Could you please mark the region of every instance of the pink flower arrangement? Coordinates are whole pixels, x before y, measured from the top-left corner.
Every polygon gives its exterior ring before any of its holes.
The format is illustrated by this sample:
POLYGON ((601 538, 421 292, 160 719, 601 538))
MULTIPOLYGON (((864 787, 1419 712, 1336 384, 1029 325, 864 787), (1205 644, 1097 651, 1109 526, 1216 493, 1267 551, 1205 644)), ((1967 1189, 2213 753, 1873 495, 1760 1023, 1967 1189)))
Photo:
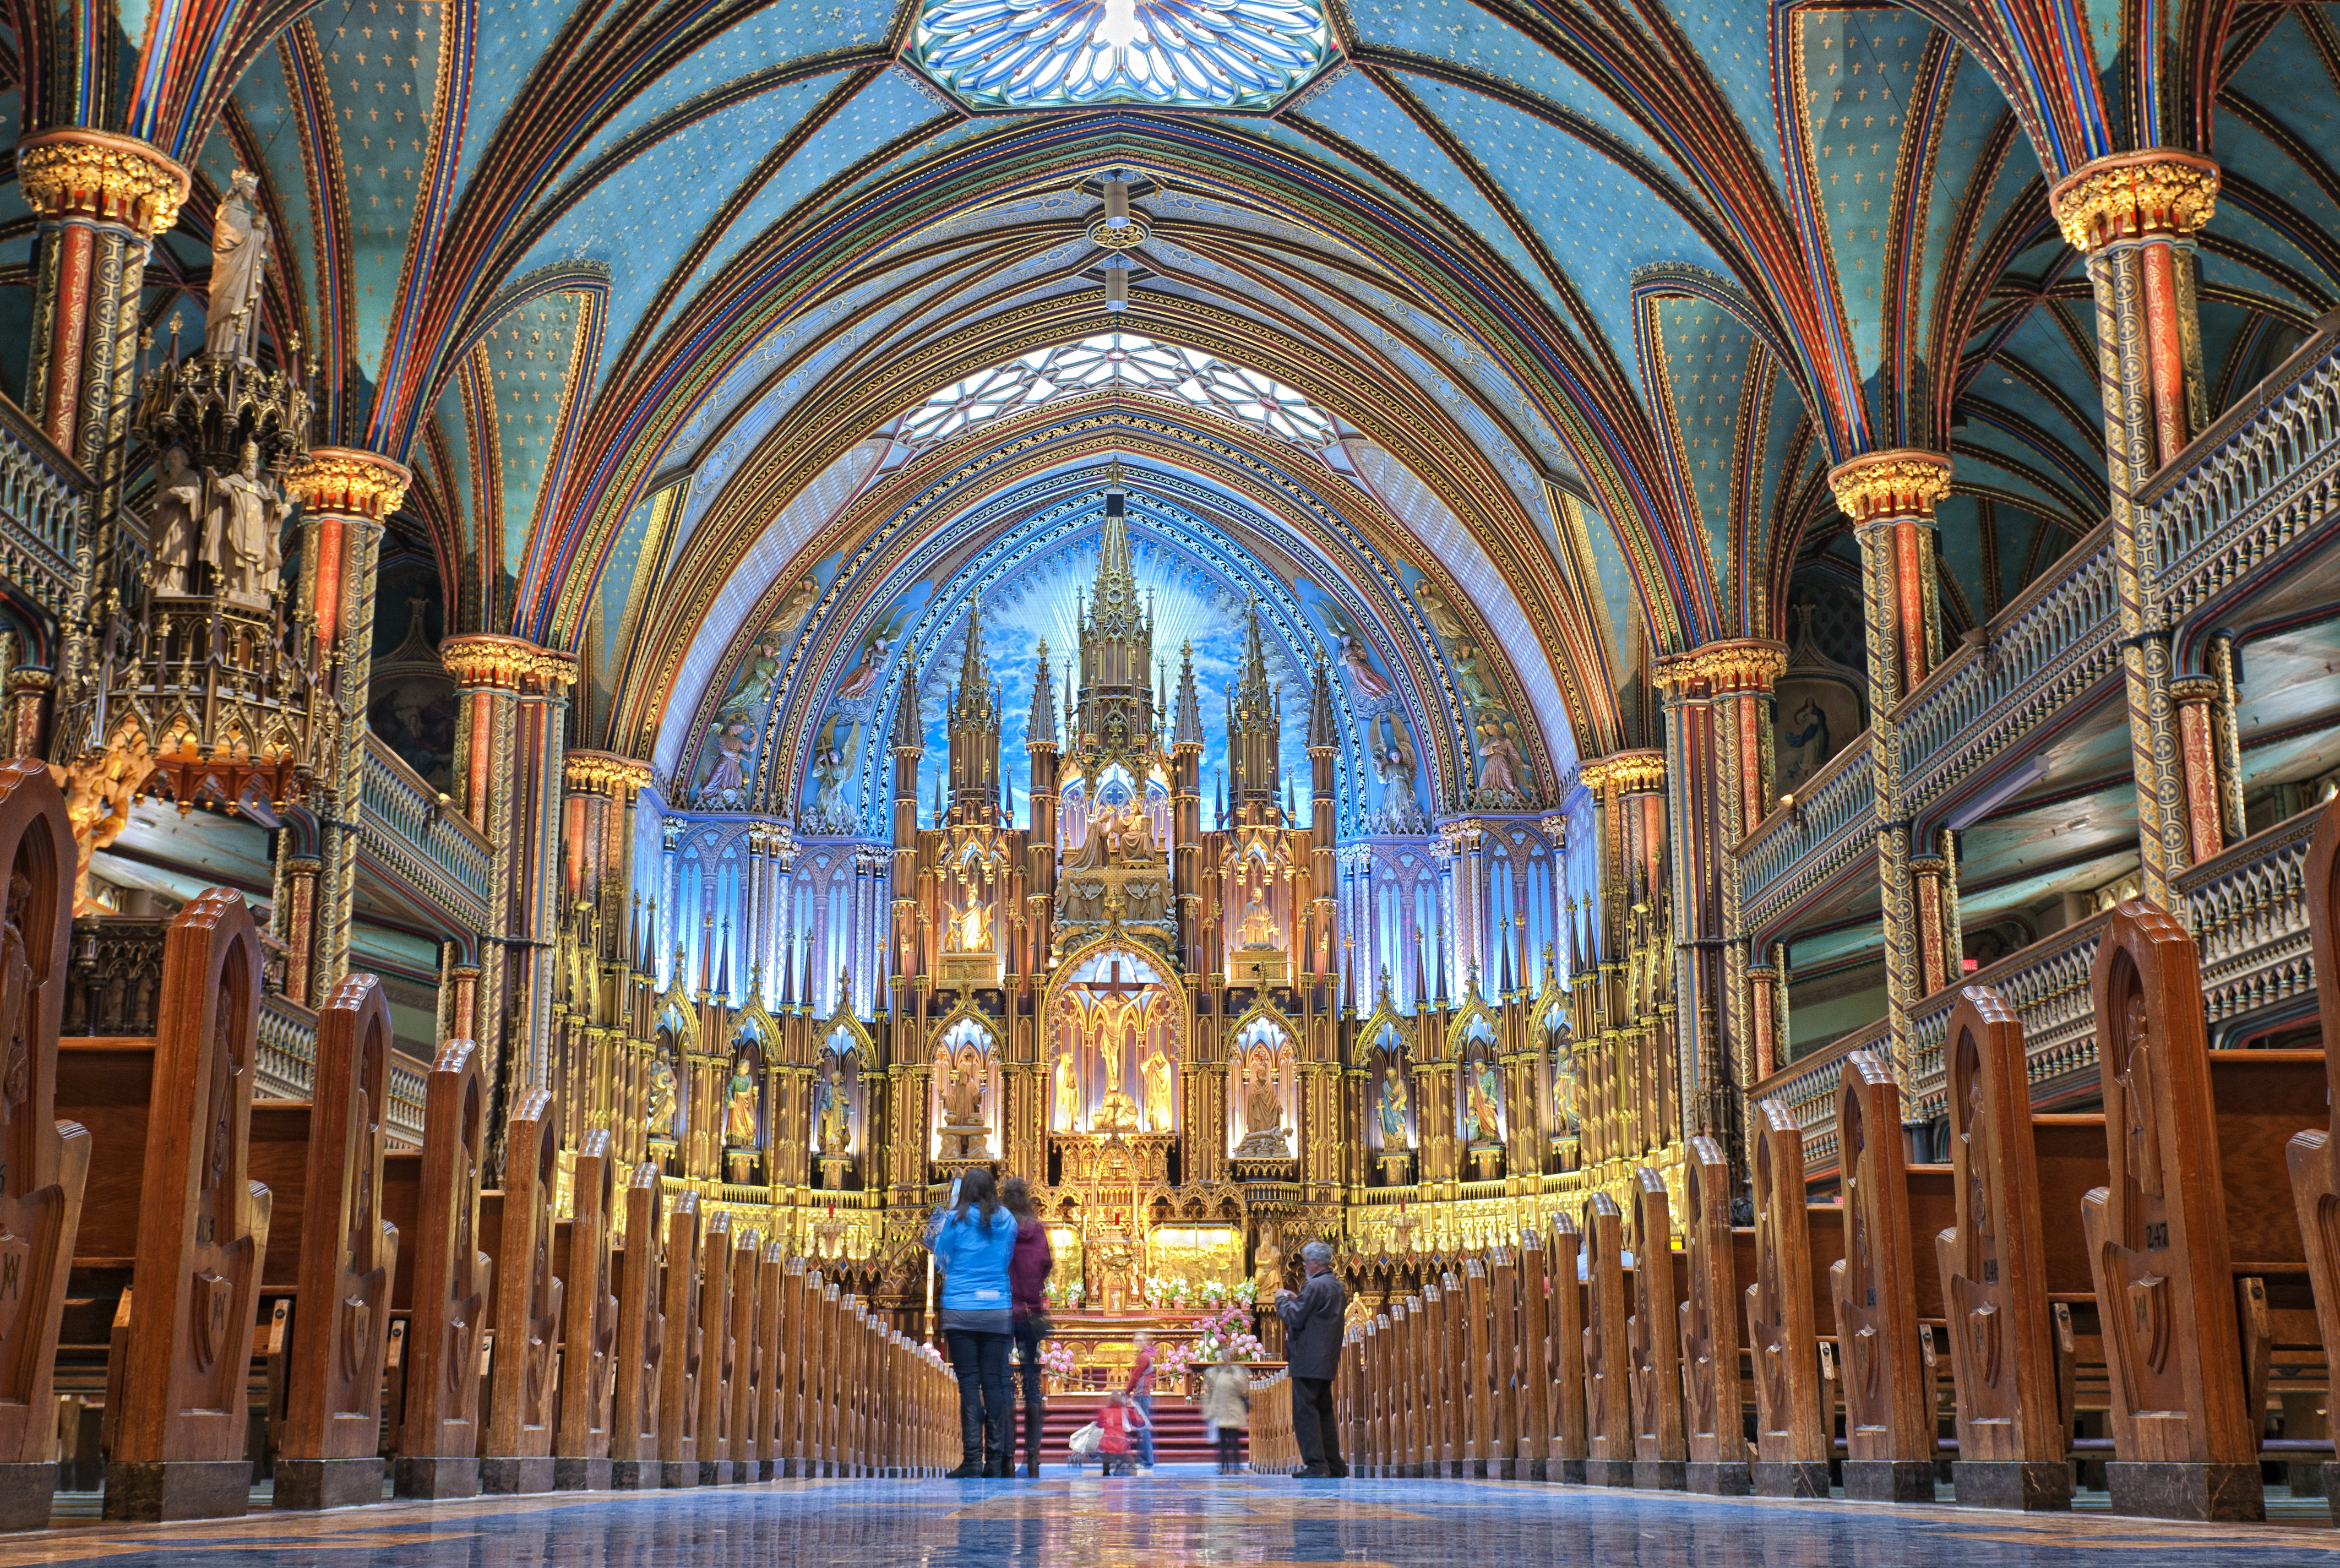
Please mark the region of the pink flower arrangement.
POLYGON ((1155 1368, 1158 1383, 1175 1383, 1184 1376, 1195 1361, 1195 1346, 1185 1342, 1176 1341, 1156 1345, 1155 1368))
POLYGON ((1076 1375, 1077 1369, 1076 1358, 1071 1345, 1062 1341, 1049 1341, 1041 1348, 1038 1359, 1041 1369, 1050 1375, 1068 1379, 1076 1375))
POLYGON ((1249 1330, 1249 1316, 1241 1305, 1231 1305, 1214 1317, 1198 1320, 1200 1332, 1193 1352, 1194 1360, 1203 1363, 1226 1361, 1247 1362, 1267 1359, 1267 1349, 1264 1343, 1249 1330))

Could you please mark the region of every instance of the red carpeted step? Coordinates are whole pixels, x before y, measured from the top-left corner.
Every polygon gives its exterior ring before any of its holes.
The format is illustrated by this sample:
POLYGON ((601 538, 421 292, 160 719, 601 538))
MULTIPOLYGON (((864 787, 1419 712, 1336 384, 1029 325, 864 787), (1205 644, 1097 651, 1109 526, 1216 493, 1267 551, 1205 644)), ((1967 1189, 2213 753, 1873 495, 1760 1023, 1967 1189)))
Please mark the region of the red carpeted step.
MULTIPOLYGON (((1156 1394, 1153 1414, 1157 1463, 1215 1463, 1218 1453, 1197 1406, 1182 1396, 1156 1394)), ((1064 1463, 1068 1456, 1067 1439, 1074 1431, 1096 1419, 1105 1399, 1097 1394, 1060 1394, 1047 1398, 1042 1448, 1043 1463, 1064 1463)))

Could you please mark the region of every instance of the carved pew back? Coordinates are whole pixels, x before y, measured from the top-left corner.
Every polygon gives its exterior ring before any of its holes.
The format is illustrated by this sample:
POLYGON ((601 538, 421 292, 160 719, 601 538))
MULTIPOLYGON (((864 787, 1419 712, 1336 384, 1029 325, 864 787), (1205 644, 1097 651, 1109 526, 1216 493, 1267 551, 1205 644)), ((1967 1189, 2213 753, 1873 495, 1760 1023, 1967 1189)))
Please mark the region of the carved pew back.
POLYGON ((1627 1486, 1632 1485, 1633 1422, 1630 1394, 1627 1295, 1622 1262, 1623 1216, 1607 1194, 1595 1193, 1585 1201, 1582 1234, 1587 1251, 1585 1326, 1582 1331, 1588 1446, 1587 1480, 1595 1485, 1627 1486))
POLYGON ((556 1230, 556 1269, 564 1285, 558 1432, 555 1445, 555 1488, 562 1490, 603 1490, 609 1488, 613 1355, 618 1335, 619 1305, 612 1288, 612 1226, 618 1197, 617 1162, 612 1158, 609 1128, 589 1131, 576 1156, 573 1176, 573 1218, 559 1222, 556 1230))
POLYGON ((379 1456, 382 1384, 401 1236, 382 1214, 392 1028, 387 1002, 374 976, 353 974, 339 984, 320 1017, 300 1209, 303 1216, 297 1244, 280 1236, 277 1248, 298 1253, 285 1437, 273 1476, 276 1507, 330 1507, 380 1501, 383 1467, 379 1456))
POLYGON ((1552 1363, 1551 1284, 1547 1272, 1546 1247, 1541 1234, 1532 1226, 1522 1233, 1518 1255, 1516 1288, 1519 1318, 1518 1412, 1518 1451, 1521 1478, 1541 1480, 1550 1479, 1550 1462, 1552 1457, 1554 1382, 1558 1373, 1552 1363))
POLYGON ((1671 1247, 1671 1196, 1660 1174, 1645 1166, 1635 1170, 1629 1241, 1635 1258, 1632 1278, 1633 1315, 1628 1319, 1629 1383, 1633 1415, 1635 1484, 1639 1487, 1680 1490, 1685 1485, 1681 1360, 1676 1258, 1671 1247))
POLYGON ((558 1174, 560 1128, 550 1091, 538 1087, 522 1096, 507 1126, 505 1178, 496 1227, 496 1262, 505 1285, 495 1305, 492 1390, 482 1482, 491 1493, 534 1493, 552 1490, 559 1336, 563 1315, 564 1283, 554 1271, 552 1202, 558 1174))
POLYGON ((1552 1218, 1546 1258, 1549 1357, 1553 1420, 1547 1478, 1563 1483, 1582 1484, 1586 1478, 1585 1464, 1590 1453, 1588 1434, 1584 1285, 1578 1277, 1583 1241, 1575 1220, 1564 1213, 1556 1213, 1552 1218))
POLYGON ((1763 1496, 1828 1497, 1831 1444, 1823 1418, 1815 1292, 1814 1212, 1806 1201, 1802 1136, 1790 1109, 1781 1101, 1766 1099, 1757 1106, 1758 1135, 1751 1165, 1756 1228, 1755 1280, 1743 1290, 1754 1375, 1757 1434, 1751 1484, 1763 1496))
POLYGON ((789 1286, 785 1244, 776 1239, 764 1245, 759 1260, 757 1321, 758 1362, 757 1366, 758 1398, 752 1456, 757 1467, 756 1480, 770 1480, 779 1474, 780 1434, 784 1427, 785 1328, 783 1312, 789 1286))
POLYGON ((80 1123, 56 1119, 59 1030, 63 1014, 72 901, 73 836, 63 795, 38 763, 0 763, 0 867, 6 868, 5 918, 0 918, 0 1531, 45 1528, 59 1470, 52 1456, 54 1368, 94 1143, 80 1123))
POLYGON ((765 1376, 759 1314, 764 1248, 757 1233, 748 1232, 734 1247, 730 1294, 731 1404, 729 1418, 729 1454, 735 1480, 761 1480, 759 1438, 762 1385, 765 1376))
POLYGON ((699 1485, 699 1380, 705 1345, 700 1313, 701 1217, 697 1193, 685 1190, 674 1205, 668 1218, 660 1292, 666 1337, 660 1374, 658 1448, 662 1485, 672 1489, 699 1485))
POLYGON ((144 1058, 152 1077, 143 1082, 117 1042, 94 1041, 60 1059, 60 1097, 104 1110, 118 1126, 144 1086, 150 1104, 140 1142, 143 1162, 110 1159, 92 1174, 84 1216, 89 1245, 111 1251, 129 1231, 134 1249, 131 1310, 109 1404, 114 1439, 104 1507, 107 1518, 152 1520, 241 1516, 248 1505, 246 1383, 272 1213, 269 1190, 248 1178, 249 1138, 261 976, 259 934, 240 894, 213 888, 189 904, 172 923, 166 939, 159 1035, 144 1058), (111 1085, 72 1081, 112 1067, 131 1068, 111 1085))
POLYGON ((780 1315, 781 1361, 776 1382, 778 1396, 772 1414, 775 1465, 778 1475, 784 1478, 809 1475, 810 1449, 806 1426, 806 1363, 811 1304, 809 1285, 815 1278, 801 1257, 790 1257, 783 1268, 780 1315))
POLYGON ((1453 1338, 1459 1378, 1455 1390, 1462 1421, 1462 1474, 1476 1476, 1492 1475, 1493 1432, 1491 1384, 1493 1367, 1492 1319, 1487 1267, 1482 1258, 1475 1255, 1463 1259, 1458 1331, 1453 1338))
POLYGON ((1731 1184, 1728 1156, 1718 1141, 1701 1135, 1690 1139, 1685 1173, 1683 1228, 1689 1296, 1679 1311, 1689 1489, 1711 1494, 1743 1495, 1750 1486, 1744 1436, 1737 1323, 1740 1285, 1734 1264, 1734 1243, 1729 1206, 1731 1184))
POLYGON ((732 1236, 729 1213, 719 1211, 703 1228, 699 1262, 698 1343, 701 1358, 697 1392, 696 1434, 699 1484, 725 1484, 732 1479, 730 1465, 730 1424, 734 1365, 730 1305, 732 1236))
POLYGON ((2021 1023, 1988 987, 1968 987, 1951 1015, 1945 1041, 1957 1224, 1937 1235, 1936 1245, 1955 1376, 1958 1454, 1952 1475, 1959 1500, 1976 1506, 2043 1510, 2068 1509, 2072 1492, 2067 1425, 2060 1411, 2043 1238, 2039 1163, 2033 1137, 2025 1041, 2021 1023))
POLYGON ((610 1449, 612 1486, 625 1490, 659 1486, 663 1363, 668 1335, 660 1289, 668 1219, 658 1163, 646 1159, 636 1166, 627 1191, 625 1246, 612 1258, 619 1305, 618 1334, 614 1356, 610 1449))
POLYGON ((394 1481, 399 1496, 425 1498, 470 1497, 479 1491, 481 1342, 491 1300, 492 1267, 479 1245, 481 1181, 487 1138, 487 1087, 481 1053, 472 1041, 457 1039, 444 1044, 426 1080, 424 1144, 420 1165, 421 1191, 415 1226, 412 1308, 408 1336, 408 1370, 394 1481))
MULTIPOLYGON (((1522 1341, 1523 1319, 1520 1297, 1522 1273, 1514 1252, 1499 1245, 1489 1249, 1487 1262, 1493 1363, 1491 1371, 1492 1409, 1491 1472, 1504 1478, 1520 1478, 1522 1451, 1522 1379, 1529 1359, 1522 1341)), ((1533 1279, 1539 1293, 1542 1287, 1540 1266, 1533 1279)))
POLYGON ((1853 1051, 1842 1066, 1838 1101, 1847 1233, 1846 1257, 1830 1266, 1846 1406, 1846 1495, 1867 1501, 1930 1501, 1933 1495, 1934 1421, 1919 1337, 1920 1331, 1910 1245, 1913 1234, 1903 1150, 1899 1088, 1886 1065, 1869 1052, 1853 1051))

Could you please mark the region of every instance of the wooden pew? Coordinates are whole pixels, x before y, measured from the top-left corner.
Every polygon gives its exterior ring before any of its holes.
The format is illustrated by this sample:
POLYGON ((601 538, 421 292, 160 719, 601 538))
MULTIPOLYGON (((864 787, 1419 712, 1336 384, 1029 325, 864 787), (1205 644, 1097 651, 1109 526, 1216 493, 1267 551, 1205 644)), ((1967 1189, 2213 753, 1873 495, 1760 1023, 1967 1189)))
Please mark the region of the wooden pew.
POLYGON ((1661 1176, 1646 1166, 1635 1170, 1630 1241, 1635 1258, 1632 1286, 1633 1314, 1627 1323, 1628 1362, 1634 1450, 1633 1484, 1643 1489, 1681 1490, 1686 1485, 1679 1308, 1671 1233, 1670 1196, 1661 1176))
POLYGON ((109 1520, 173 1520, 242 1516, 249 1505, 248 1374, 272 1211, 271 1193, 247 1175, 261 972, 259 933, 240 894, 213 888, 183 908, 167 932, 158 1037, 154 1041, 79 1040, 59 1053, 59 1107, 91 1127, 95 1145, 125 1152, 94 1164, 84 1194, 80 1253, 114 1258, 126 1245, 135 1259, 108 1377, 111 1444, 104 1512, 109 1520))
POLYGON ((1422 1295, 1418 1292, 1392 1305, 1393 1325, 1400 1330, 1397 1362, 1393 1369, 1393 1398, 1401 1429, 1397 1434, 1397 1463, 1402 1478, 1423 1478, 1430 1474, 1433 1446, 1428 1417, 1426 1391, 1430 1376, 1425 1368, 1426 1310, 1422 1295))
POLYGON ((1742 1430, 1743 1413, 1737 1323, 1740 1295, 1729 1203, 1732 1185, 1728 1156, 1720 1142, 1701 1135, 1690 1138, 1686 1166, 1684 1227, 1690 1295, 1680 1310, 1688 1490, 1713 1495, 1744 1495, 1751 1489, 1747 1445, 1742 1430))
POLYGON ((1361 1419, 1356 1451, 1349 1462, 1354 1474, 1364 1478, 1380 1478, 1387 1474, 1388 1461, 1384 1380, 1389 1315, 1385 1310, 1376 1314, 1359 1327, 1356 1349, 1357 1365, 1361 1380, 1361 1419))
POLYGON ((730 1422, 735 1360, 731 1331, 730 1300, 732 1236, 729 1213, 719 1211, 704 1227, 699 1252, 698 1309, 698 1345, 702 1361, 696 1381, 696 1409, 692 1418, 699 1485, 729 1484, 732 1479, 730 1461, 730 1422))
POLYGON ((326 1508, 381 1501, 384 1474, 381 1449, 382 1388, 401 1235, 382 1215, 392 1027, 387 1002, 374 976, 352 975, 340 982, 320 1017, 312 1077, 299 1237, 279 1237, 279 1250, 296 1254, 298 1284, 292 1318, 284 1437, 274 1468, 273 1505, 283 1510, 326 1508))
POLYGON ((654 1488, 660 1484, 661 1365, 668 1334, 659 1292, 666 1220, 663 1189, 658 1163, 645 1159, 637 1166, 626 1193, 627 1211, 625 1245, 613 1255, 612 1269, 619 1304, 617 1339, 613 1355, 610 1486, 622 1490, 654 1488))
POLYGON ((556 1270, 565 1285, 557 1439, 553 1449, 555 1490, 606 1490, 610 1487, 611 1389, 620 1307, 612 1290, 611 1227, 617 1202, 617 1163, 611 1156, 609 1129, 589 1131, 576 1156, 573 1176, 573 1217, 556 1224, 556 1270))
POLYGON ((760 1407, 765 1375, 760 1311, 764 1248, 757 1233, 748 1232, 734 1248, 730 1295, 732 1370, 726 1379, 731 1385, 729 1447, 734 1479, 745 1483, 762 1479, 763 1456, 759 1451, 760 1407))
POLYGON ((1459 1364, 1462 1354, 1463 1331, 1461 1316, 1462 1295, 1462 1283, 1451 1270, 1443 1272, 1434 1295, 1425 1286, 1433 1363, 1433 1426, 1438 1446, 1438 1475, 1455 1478, 1465 1474, 1465 1415, 1468 1394, 1459 1364))
MULTIPOLYGON (((2340 799, 2334 799, 2322 813, 2303 868, 2312 957, 2317 982, 2319 1018, 2326 1062, 2329 1123, 2296 1133, 2286 1146, 2286 1158, 2322 1342, 2328 1350, 2340 1345, 2340 1068, 2333 1065, 2340 1057, 2340 933, 2334 923, 2340 918, 2340 799)), ((2340 1463, 2325 1461, 2321 1478, 2335 1524, 2340 1524, 2340 1463)))
POLYGON ((808 1282, 814 1278, 801 1257, 790 1257, 783 1266, 780 1292, 780 1365, 775 1379, 776 1400, 771 1413, 774 1461, 778 1478, 808 1476, 809 1445, 807 1434, 805 1361, 810 1306, 808 1282))
POLYGON ((784 1294, 788 1287, 786 1246, 775 1239, 762 1247, 758 1266, 756 1400, 751 1456, 756 1468, 755 1480, 772 1480, 779 1474, 779 1435, 784 1421, 782 1412, 785 1365, 784 1294))
POLYGON ((1952 1479, 1960 1505, 2035 1511, 2069 1510, 2073 1490, 2067 1400, 2059 1400, 2054 1325, 2043 1239, 2041 1164, 2033 1136, 2025 1040, 2021 1023, 1990 987, 1965 987, 1948 1026, 1944 1043, 1958 1224, 1937 1234, 1936 1246, 1955 1375, 1958 1451, 1952 1479))
POLYGON ((0 762, 0 865, 7 868, 5 919, 0 919, 0 1346, 11 1353, 0 1358, 0 1532, 47 1526, 59 1472, 54 1457, 54 1369, 94 1144, 79 1122, 57 1120, 58 1042, 65 991, 74 850, 70 822, 61 792, 37 762, 0 762))
POLYGON ((1846 1256, 1830 1266, 1846 1410, 1845 1492, 1849 1498, 1876 1502, 1925 1502, 1934 1498, 1935 1417, 1921 1351, 1918 1282, 1911 1245, 1916 1236, 1903 1156, 1899 1092, 1889 1068, 1869 1052, 1853 1051, 1842 1065, 1838 1102, 1847 1235, 1846 1256))
POLYGON ((685 1191, 674 1205, 668 1220, 660 1294, 666 1336, 659 1388, 658 1455, 661 1485, 670 1489, 699 1485, 699 1376, 704 1341, 700 1313, 701 1217, 697 1193, 685 1191))
POLYGON ((1462 1427, 1462 1475, 1482 1477, 1497 1474, 1491 1387, 1493 1373, 1492 1314, 1486 1265, 1478 1255, 1464 1258, 1460 1302, 1460 1333, 1454 1336, 1459 1375, 1456 1391, 1462 1427))
POLYGON ((437 1499, 474 1496, 480 1492, 480 1358, 491 1300, 492 1268, 478 1240, 488 1092, 481 1054, 472 1040, 456 1039, 444 1044, 426 1079, 424 1146, 420 1161, 413 1294, 407 1349, 408 1371, 393 1480, 400 1497, 437 1499))
POLYGON ((1629 1385, 1628 1316, 1621 1253, 1623 1216, 1611 1197, 1595 1192, 1584 1203, 1582 1234, 1587 1246, 1586 1320, 1582 1334, 1588 1455, 1585 1478, 1591 1484, 1611 1486, 1633 1485, 1634 1425, 1629 1385))
POLYGON ((2257 1520, 2266 1513, 2258 1466, 2266 1359, 2273 1343, 2315 1344, 2315 1330, 2275 1323, 2266 1282, 2308 1273, 2295 1212, 2266 1202, 2276 1151, 2327 1118, 2328 1067, 2319 1052, 2208 1052, 2197 954, 2185 929, 2152 904, 2129 900, 2116 908, 2101 938, 2092 978, 2107 1133, 2108 1184, 2084 1197, 2081 1211, 2105 1336, 2117 1459, 2106 1467, 2115 1512, 2180 1519, 2257 1520), (2238 1315, 2238 1293, 2254 1320, 2248 1331, 2238 1315))
POLYGON ((1545 1245, 1540 1233, 1531 1226, 1521 1236, 1517 1275, 1520 1354, 1519 1364, 1519 1477, 1540 1481, 1554 1478, 1552 1470, 1556 1369, 1552 1365, 1552 1301, 1545 1245))
POLYGON ((1574 1219, 1563 1213, 1555 1213, 1550 1225, 1551 1242, 1546 1254, 1549 1365, 1553 1403, 1553 1422, 1546 1479, 1580 1485, 1586 1482, 1588 1455, 1585 1288, 1579 1279, 1579 1264, 1583 1242, 1574 1219))
POLYGON ((505 1286, 495 1304, 492 1385, 481 1481, 490 1494, 530 1494, 553 1490, 559 1335, 563 1318, 564 1282, 555 1272, 552 1204, 558 1172, 560 1130, 550 1091, 537 1087, 522 1096, 507 1124, 505 1178, 492 1234, 500 1242, 495 1255, 505 1286))
MULTIPOLYGON (((1491 1380, 1492 1411, 1491 1474, 1504 1479, 1522 1479, 1522 1381, 1527 1363, 1520 1297, 1521 1273, 1515 1253, 1499 1245, 1489 1249, 1487 1256, 1488 1295, 1493 1359, 1491 1380)), ((1534 1282, 1540 1294, 1542 1284, 1540 1265, 1534 1282)))
POLYGON ((1790 1109, 1778 1099, 1760 1102, 1752 1179, 1756 1236, 1755 1279, 1743 1291, 1754 1374, 1757 1436, 1750 1484, 1758 1495, 1827 1499, 1830 1494, 1831 1441, 1824 1419, 1818 1334, 1817 1284, 1832 1251, 1841 1251, 1838 1211, 1807 1205, 1802 1135, 1790 1109), (1814 1236, 1815 1223, 1825 1215, 1834 1233, 1814 1236))

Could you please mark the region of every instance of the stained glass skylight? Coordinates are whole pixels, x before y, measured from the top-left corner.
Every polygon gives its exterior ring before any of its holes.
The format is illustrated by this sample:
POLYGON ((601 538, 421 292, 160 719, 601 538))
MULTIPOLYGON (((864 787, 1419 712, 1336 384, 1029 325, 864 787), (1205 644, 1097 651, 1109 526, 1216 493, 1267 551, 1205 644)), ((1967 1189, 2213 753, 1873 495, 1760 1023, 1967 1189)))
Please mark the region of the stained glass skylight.
POLYGON ((1335 434, 1331 418, 1300 392, 1262 374, 1188 348, 1161 343, 1130 332, 1111 332, 1032 352, 940 390, 903 417, 899 437, 915 449, 952 439, 977 423, 1038 405, 1055 397, 1100 391, 1114 385, 1208 409, 1283 441, 1314 451, 1331 443, 1335 434))
POLYGON ((1320 0, 925 0, 914 33, 913 55, 941 84, 973 107, 1019 110, 1125 104, 1216 110, 1266 109, 1305 83, 1327 60, 1333 40, 1320 0))

